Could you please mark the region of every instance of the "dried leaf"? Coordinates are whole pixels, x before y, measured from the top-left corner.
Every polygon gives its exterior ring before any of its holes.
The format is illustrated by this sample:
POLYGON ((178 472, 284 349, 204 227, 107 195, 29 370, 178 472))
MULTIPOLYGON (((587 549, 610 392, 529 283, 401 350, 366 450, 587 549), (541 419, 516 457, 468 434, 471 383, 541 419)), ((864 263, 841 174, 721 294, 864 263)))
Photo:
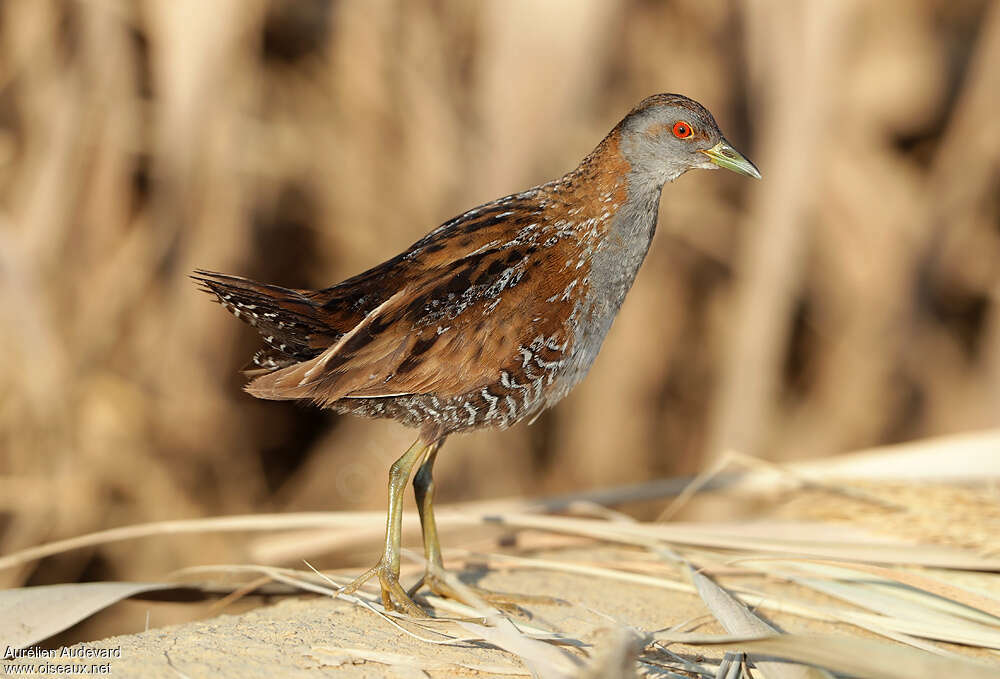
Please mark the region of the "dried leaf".
POLYGON ((965 659, 945 658, 904 646, 861 638, 790 634, 763 636, 743 635, 722 636, 676 633, 657 635, 657 640, 668 643, 681 643, 694 646, 722 646, 742 652, 763 654, 793 661, 812 664, 832 671, 866 679, 939 679, 943 677, 950 679, 982 679, 996 674, 995 668, 965 659))
POLYGON ((142 593, 175 588, 176 585, 155 583, 94 582, 96 583, 62 584, 0 590, 0 609, 5 613, 0 620, 0 643, 15 648, 20 648, 37 643, 71 626, 95 613, 123 599, 142 593))
MULTIPOLYGON (((730 634, 749 635, 775 634, 777 630, 752 613, 749 609, 710 579, 692 569, 691 576, 699 595, 716 618, 730 634)), ((833 679, 828 673, 820 669, 799 665, 761 660, 751 657, 757 667, 768 679, 833 679)))

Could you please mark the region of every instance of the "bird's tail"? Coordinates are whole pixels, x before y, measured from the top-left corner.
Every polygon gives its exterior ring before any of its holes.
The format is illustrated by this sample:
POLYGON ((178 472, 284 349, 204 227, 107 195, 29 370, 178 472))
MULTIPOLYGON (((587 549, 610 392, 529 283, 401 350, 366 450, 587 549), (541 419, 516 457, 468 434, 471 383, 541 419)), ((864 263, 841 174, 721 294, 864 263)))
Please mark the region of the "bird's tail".
POLYGON ((202 290, 214 296, 218 302, 235 316, 257 329, 267 346, 258 352, 246 369, 249 373, 268 372, 318 355, 323 349, 337 340, 339 334, 322 321, 320 310, 302 291, 261 283, 242 277, 197 269, 191 277, 200 284, 202 290))

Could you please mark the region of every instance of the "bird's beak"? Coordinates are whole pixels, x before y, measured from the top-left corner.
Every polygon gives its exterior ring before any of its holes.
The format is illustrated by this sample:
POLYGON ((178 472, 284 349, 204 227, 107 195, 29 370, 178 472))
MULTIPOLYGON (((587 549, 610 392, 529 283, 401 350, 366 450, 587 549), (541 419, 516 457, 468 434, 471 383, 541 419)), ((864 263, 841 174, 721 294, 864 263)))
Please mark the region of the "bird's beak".
POLYGON ((733 148, 727 140, 723 139, 712 148, 699 151, 709 157, 712 163, 729 170, 758 179, 762 178, 760 172, 752 162, 733 148))

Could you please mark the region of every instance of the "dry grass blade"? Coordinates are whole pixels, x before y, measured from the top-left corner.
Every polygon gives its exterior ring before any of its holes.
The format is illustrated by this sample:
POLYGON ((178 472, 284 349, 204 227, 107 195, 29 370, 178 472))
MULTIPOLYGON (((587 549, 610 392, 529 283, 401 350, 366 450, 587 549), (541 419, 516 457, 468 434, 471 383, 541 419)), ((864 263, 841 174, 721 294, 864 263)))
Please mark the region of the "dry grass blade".
MULTIPOLYGON (((829 566, 801 563, 801 567, 812 566, 818 572, 805 576, 779 569, 761 568, 762 572, 803 586, 879 614, 874 620, 879 626, 919 637, 988 648, 1000 648, 1000 630, 972 619, 974 615, 989 623, 995 622, 992 618, 935 596, 907 587, 881 585, 876 582, 843 579, 842 571, 829 566), (973 615, 959 617, 956 613, 965 611, 973 615)), ((853 620, 872 620, 871 616, 861 613, 850 612, 846 615, 853 620)))
POLYGON ((0 558, 0 570, 13 567, 67 551, 127 540, 164 535, 222 532, 288 530, 320 526, 354 526, 368 522, 384 522, 384 516, 377 512, 356 512, 324 513, 313 513, 242 515, 184 520, 161 521, 109 529, 40 545, 8 554, 0 558))
MULTIPOLYGON (((483 557, 488 565, 497 565, 503 567, 518 567, 549 570, 557 572, 571 573, 607 579, 626 584, 653 587, 678 592, 695 594, 696 590, 691 583, 671 580, 666 577, 656 577, 612 568, 552 560, 495 554, 483 557)), ((741 590, 738 594, 739 599, 746 604, 758 608, 767 608, 810 619, 827 621, 836 617, 827 611, 821 611, 815 606, 784 597, 779 599, 771 595, 741 590)))
POLYGON ((682 592, 693 592, 690 583, 672 580, 662 576, 652 576, 618 569, 566 561, 500 554, 481 554, 477 557, 490 565, 508 568, 521 568, 544 569, 558 572, 571 573, 610 579, 620 582, 661 588, 682 592))
POLYGON ((923 596, 919 599, 904 594, 919 595, 919 590, 880 586, 876 583, 854 582, 840 582, 822 578, 788 576, 794 582, 877 613, 893 618, 907 620, 918 620, 929 628, 937 630, 936 634, 945 635, 932 637, 965 643, 971 643, 1000 649, 1000 632, 995 628, 970 619, 956 616, 953 609, 945 609, 948 602, 923 596))
MULTIPOLYGON (((775 633, 775 629, 755 615, 744 605, 709 578, 692 569, 690 574, 697 591, 711 612, 730 634, 755 635, 775 633)), ((811 667, 762 660, 757 657, 753 661, 767 679, 832 679, 831 675, 823 670, 811 667)))
POLYGON ((761 592, 750 589, 740 589, 739 594, 740 600, 749 605, 778 613, 791 614, 797 617, 830 623, 845 623, 908 646, 945 657, 960 657, 959 655, 930 643, 908 633, 920 621, 903 620, 841 607, 823 605, 782 590, 779 594, 761 592))
POLYGON ((32 645, 68 628, 74 624, 111 605, 136 594, 174 588, 175 585, 155 583, 96 582, 90 583, 51 585, 5 590, 0 590, 0 608, 4 613, 0 621, 0 639, 5 647, 19 648, 32 645))
MULTIPOLYGON (((816 561, 815 563, 834 567, 846 572, 858 572, 870 574, 887 582, 895 582, 960 605, 983 612, 1000 622, 1000 599, 985 593, 973 592, 966 588, 946 582, 940 579, 909 571, 887 568, 868 564, 822 561, 816 561)), ((739 559, 740 563, 751 562, 755 559, 739 559)))
POLYGON ((784 538, 778 534, 772 539, 749 534, 755 524, 736 525, 690 524, 613 524, 603 521, 573 518, 509 514, 482 517, 485 523, 496 523, 517 528, 528 528, 588 536, 596 539, 647 547, 668 543, 724 549, 745 550, 754 553, 769 552, 801 557, 805 556, 838 560, 896 564, 900 563, 963 570, 991 571, 1000 570, 1000 559, 983 558, 971 552, 955 548, 930 545, 918 545, 901 541, 869 542, 862 544, 784 538))
MULTIPOLYGON (((868 586, 879 591, 890 593, 900 598, 913 601, 956 617, 995 627, 1000 626, 1000 616, 980 608, 996 602, 987 594, 980 594, 938 581, 938 585, 933 590, 925 589, 912 584, 889 579, 872 581, 868 586), (946 593, 955 595, 948 597, 946 593), (978 605, 972 605, 974 601, 978 605)), ((919 578, 912 578, 912 583, 919 582, 919 578)))
POLYGON ((1000 478, 1000 431, 994 429, 933 438, 863 450, 840 456, 794 463, 788 467, 803 477, 818 480, 850 479, 889 480, 898 481, 907 480, 941 482, 945 481, 981 483, 986 478, 1000 478))
POLYGON ((696 494, 707 486, 723 472, 726 468, 732 464, 733 457, 731 452, 726 452, 707 469, 701 472, 694 478, 690 482, 658 516, 656 521, 667 521, 675 516, 680 509, 696 494))
POLYGON ((658 641, 669 643, 682 643, 694 646, 704 645, 729 647, 742 652, 761 654, 782 658, 795 662, 807 663, 863 679, 940 679, 945 676, 951 679, 981 679, 995 673, 995 668, 965 659, 944 658, 903 646, 859 638, 790 634, 767 636, 740 635, 722 636, 676 633, 656 635, 658 641))
POLYGON ((531 671, 533 675, 546 679, 571 679, 576 676, 580 668, 579 660, 564 651, 546 643, 533 639, 526 635, 508 619, 494 614, 490 617, 485 625, 468 622, 457 622, 459 626, 469 632, 480 636, 483 640, 520 658, 531 671))
POLYGON ((945 625, 917 618, 893 617, 879 614, 853 611, 839 611, 837 614, 840 619, 871 630, 886 629, 911 636, 954 643, 977 648, 996 648, 996 633, 984 632, 981 627, 969 623, 963 626, 945 625))

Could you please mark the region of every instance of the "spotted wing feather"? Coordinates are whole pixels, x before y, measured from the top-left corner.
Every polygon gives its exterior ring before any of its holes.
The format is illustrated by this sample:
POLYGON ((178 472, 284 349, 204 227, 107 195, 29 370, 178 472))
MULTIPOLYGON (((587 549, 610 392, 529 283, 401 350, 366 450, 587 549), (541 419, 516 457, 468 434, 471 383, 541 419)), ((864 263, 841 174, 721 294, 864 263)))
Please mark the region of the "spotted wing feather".
POLYGON ((563 265, 567 254, 560 246, 546 248, 510 246, 476 253, 426 272, 424 276, 385 301, 331 347, 314 358, 254 379, 246 389, 255 396, 272 399, 309 398, 327 405, 344 398, 374 398, 413 394, 433 394, 439 397, 457 396, 496 383, 505 369, 515 370, 522 362, 521 347, 530 345, 536 337, 561 338, 563 351, 567 348, 566 323, 573 307, 537 297, 536 286, 527 284, 532 276, 543 276, 555 282, 582 274, 563 265))

